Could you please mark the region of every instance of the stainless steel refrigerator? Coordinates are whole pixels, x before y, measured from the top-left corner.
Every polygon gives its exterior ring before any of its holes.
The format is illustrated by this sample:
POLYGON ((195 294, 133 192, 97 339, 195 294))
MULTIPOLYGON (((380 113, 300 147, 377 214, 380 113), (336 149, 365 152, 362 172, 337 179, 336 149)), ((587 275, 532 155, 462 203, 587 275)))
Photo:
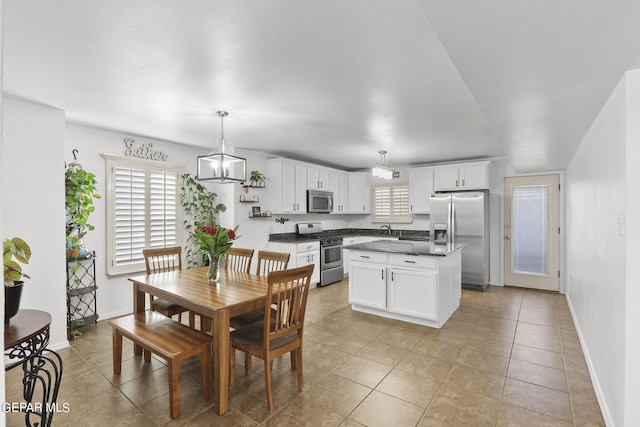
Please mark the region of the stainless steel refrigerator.
POLYGON ((489 191, 472 191, 467 192, 437 193, 431 196, 430 205, 430 240, 436 244, 443 244, 451 242, 467 244, 466 248, 462 249, 462 288, 486 291, 489 281, 489 191))

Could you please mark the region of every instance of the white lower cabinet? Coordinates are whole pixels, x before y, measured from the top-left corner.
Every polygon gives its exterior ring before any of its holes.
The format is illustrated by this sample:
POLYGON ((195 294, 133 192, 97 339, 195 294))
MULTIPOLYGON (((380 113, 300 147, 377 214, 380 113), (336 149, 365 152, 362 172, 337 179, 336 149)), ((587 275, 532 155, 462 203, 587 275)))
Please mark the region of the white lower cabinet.
POLYGON ((273 242, 268 242, 267 250, 279 252, 287 252, 290 254, 290 258, 288 268, 294 268, 312 264, 314 265, 314 269, 311 280, 311 287, 316 287, 320 280, 320 256, 319 241, 313 241, 315 242, 295 243, 273 242))
POLYGON ((438 317, 438 274, 437 270, 418 269, 409 269, 391 268, 391 274, 390 281, 387 288, 387 310, 391 312, 409 316, 437 321, 438 317))
POLYGON ((357 261, 352 259, 350 264, 350 303, 372 308, 384 310, 387 308, 386 266, 375 263, 357 261), (359 285, 351 287, 351 283, 356 283, 359 285))
POLYGON ((460 252, 445 257, 404 255, 356 250, 350 250, 349 285, 349 301, 354 310, 438 328, 442 326, 459 306, 461 293, 460 252))

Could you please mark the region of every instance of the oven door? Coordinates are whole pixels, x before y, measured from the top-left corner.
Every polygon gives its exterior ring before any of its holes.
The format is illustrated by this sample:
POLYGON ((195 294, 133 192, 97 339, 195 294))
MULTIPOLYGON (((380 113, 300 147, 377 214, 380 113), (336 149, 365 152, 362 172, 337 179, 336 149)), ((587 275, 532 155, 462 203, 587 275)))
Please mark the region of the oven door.
POLYGON ((336 245, 329 245, 321 247, 321 261, 320 270, 324 270, 343 266, 343 248, 341 243, 336 245))

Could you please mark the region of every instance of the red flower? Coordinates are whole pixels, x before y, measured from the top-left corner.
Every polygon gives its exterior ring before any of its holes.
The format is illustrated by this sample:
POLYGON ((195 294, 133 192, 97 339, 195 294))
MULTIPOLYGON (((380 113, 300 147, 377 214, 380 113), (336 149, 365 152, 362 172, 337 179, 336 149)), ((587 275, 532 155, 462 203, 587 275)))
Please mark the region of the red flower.
POLYGON ((233 230, 229 230, 228 235, 228 237, 231 239, 229 240, 234 240, 236 236, 234 231, 233 230))

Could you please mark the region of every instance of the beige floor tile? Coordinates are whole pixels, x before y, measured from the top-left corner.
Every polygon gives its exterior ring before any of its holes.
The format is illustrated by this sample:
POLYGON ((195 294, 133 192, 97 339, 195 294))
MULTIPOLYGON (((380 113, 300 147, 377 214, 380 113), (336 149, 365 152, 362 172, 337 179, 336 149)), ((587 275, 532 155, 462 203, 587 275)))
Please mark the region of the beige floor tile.
POLYGON ((573 427, 573 423, 565 421, 546 415, 529 410, 516 406, 504 402, 501 407, 498 419, 497 427, 509 427, 520 426, 524 427, 528 426, 543 427, 573 427))
POLYGON ((272 426, 336 426, 345 419, 345 416, 336 413, 331 406, 326 405, 310 397, 306 393, 299 396, 277 413, 267 419, 263 426, 267 427, 272 426))
POLYGON ((379 382, 391 371, 392 367, 358 356, 354 356, 332 371, 333 373, 356 382, 370 388, 376 387, 379 382))
POLYGON ((537 385, 510 378, 507 378, 502 401, 517 406, 567 421, 572 422, 573 420, 570 401, 568 393, 537 385))
POLYGON ((555 369, 518 360, 512 359, 509 364, 507 375, 508 377, 535 384, 561 391, 568 392, 565 370, 555 369))
POLYGON ((377 391, 373 391, 350 415, 349 418, 364 425, 372 427, 380 426, 385 427, 397 426, 400 427, 417 425, 421 418, 425 409, 412 404, 377 391))
POLYGON ((561 343, 559 338, 548 336, 528 333, 517 331, 515 336, 514 343, 531 347, 539 348, 545 350, 561 353, 562 351, 561 343))
POLYGON ((403 347, 398 347, 394 345, 376 341, 372 341, 359 352, 357 355, 379 363, 393 367, 407 354, 409 350, 403 347))
POLYGON ((390 395, 421 407, 426 408, 433 398, 440 385, 440 381, 436 381, 398 369, 394 369, 375 389, 381 392, 390 395))
POLYGON ((574 421, 576 426, 588 426, 593 427, 600 426, 605 427, 605 423, 597 400, 585 397, 572 395, 571 397, 573 409, 574 421))
POLYGON ((485 353, 480 353, 472 349, 463 348, 454 361, 461 365, 487 372, 504 376, 506 373, 509 361, 509 358, 485 353))
POLYGON ((426 416, 438 419, 449 419, 479 427, 488 426, 495 426, 499 411, 500 401, 489 398, 459 386, 452 382, 445 382, 441 386, 426 413, 426 416))
POLYGON ((510 358, 518 360, 558 369, 564 369, 564 360, 562 354, 532 347, 525 346, 514 344, 510 358))
POLYGON ((468 367, 454 363, 451 369, 442 384, 449 384, 451 383, 472 394, 478 394, 496 400, 500 400, 501 398, 506 378, 504 376, 485 372, 477 369, 468 367))
POLYGON ((452 364, 451 360, 448 361, 420 353, 415 351, 411 351, 399 362, 396 368, 412 374, 415 374, 429 379, 436 382, 440 382, 444 379, 452 364))
POLYGON ((372 389, 338 375, 330 373, 322 379, 310 387, 305 390, 304 394, 326 406, 331 407, 333 412, 346 416, 358 405, 362 402, 367 395, 371 393, 372 389))
POLYGON ((412 351, 413 351, 447 360, 454 360, 463 346, 452 344, 448 341, 442 339, 436 335, 426 335, 413 347, 412 351))

